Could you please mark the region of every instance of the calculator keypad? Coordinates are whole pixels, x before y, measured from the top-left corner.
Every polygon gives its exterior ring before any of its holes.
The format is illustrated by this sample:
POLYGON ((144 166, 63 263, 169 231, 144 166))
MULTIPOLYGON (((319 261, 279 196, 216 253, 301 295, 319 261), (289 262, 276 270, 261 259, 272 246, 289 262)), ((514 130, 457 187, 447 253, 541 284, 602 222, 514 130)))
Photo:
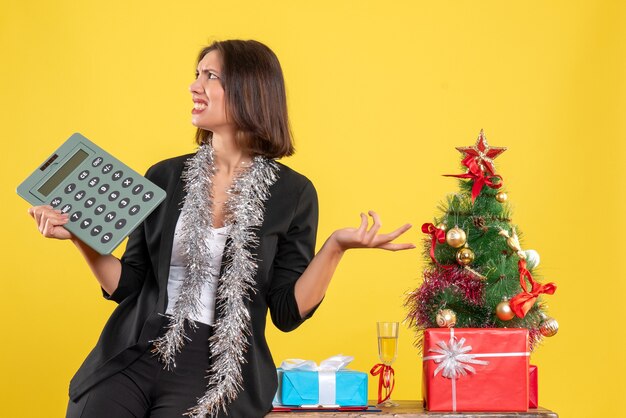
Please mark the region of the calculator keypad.
POLYGON ((155 197, 155 190, 154 185, 125 167, 103 155, 97 155, 86 161, 83 167, 79 168, 79 173, 67 179, 67 183, 62 185, 58 194, 50 201, 50 205, 65 214, 69 215, 70 224, 75 224, 84 238, 89 242, 95 242, 99 245, 107 244, 128 234, 127 227, 130 219, 137 219, 139 214, 152 207, 151 202, 155 197))

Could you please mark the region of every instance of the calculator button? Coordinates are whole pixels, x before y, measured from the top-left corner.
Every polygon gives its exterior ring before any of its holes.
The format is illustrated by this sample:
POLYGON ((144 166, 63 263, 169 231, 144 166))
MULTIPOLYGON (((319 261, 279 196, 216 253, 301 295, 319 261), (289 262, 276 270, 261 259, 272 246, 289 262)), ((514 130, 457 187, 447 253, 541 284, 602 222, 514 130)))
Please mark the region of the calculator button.
POLYGON ((116 214, 113 210, 106 215, 105 216, 105 221, 108 222, 109 222, 116 218, 116 214))
POLYGON ((144 193, 142 200, 145 202, 147 202, 152 199, 154 195, 153 192, 148 192, 144 193))
POLYGON ((83 229, 84 229, 88 228, 91 224, 93 219, 87 218, 80 223, 80 227, 83 229))
POLYGON ((50 203, 51 206, 55 208, 59 205, 61 204, 62 200, 60 197, 55 197, 50 203))
POLYGON ((114 173, 113 172, 112 179, 113 181, 117 181, 118 180, 122 177, 123 173, 121 170, 119 170, 114 173))
POLYGON ((79 180, 83 180, 87 178, 89 175, 89 171, 87 170, 83 170, 80 174, 79 172, 78 178, 79 180))
POLYGON ((82 214, 80 211, 76 211, 70 216, 70 220, 73 222, 75 222, 79 220, 81 218, 82 214))
POLYGON ((116 229, 120 229, 124 227, 125 226, 127 222, 124 218, 120 219, 115 223, 115 227, 116 229))
POLYGON ((99 182, 99 178, 97 177, 93 177, 88 183, 89 186, 92 187, 96 186, 99 182))
POLYGON ((101 194, 103 194, 107 192, 110 186, 107 184, 103 184, 98 188, 98 192, 101 194))
POLYGON ((132 193, 136 195, 140 193, 143 189, 143 185, 139 184, 132 189, 132 193))
POLYGON ((95 214, 99 215, 102 214, 106 209, 106 207, 103 203, 95 208, 95 214))
POLYGON ((110 200, 108 201, 113 201, 117 199, 119 197, 120 193, 118 191, 114 191, 110 193, 108 199, 110 200))
POLYGON ((129 213, 130 215, 134 215, 138 213, 140 209, 140 206, 138 205, 134 205, 129 209, 129 213))
POLYGON ((130 199, 128 198, 124 198, 118 203, 118 207, 120 208, 124 208, 130 203, 130 199))
POLYGON ((84 191, 80 191, 76 193, 74 197, 76 201, 80 201, 86 194, 86 192, 84 191))
POLYGON ((91 232, 90 232, 92 236, 97 236, 101 231, 102 233, 102 226, 98 225, 92 228, 91 232))
POLYGON ((92 207, 95 204, 96 200, 95 198, 88 198, 85 202, 85 207, 88 208, 92 207))
POLYGON ((109 232, 102 236, 101 241, 103 243, 107 243, 111 240, 113 235, 109 232))
POLYGON ((70 204, 66 204, 60 209, 61 213, 65 214, 69 212, 71 210, 72 206, 70 204))
POLYGON ((103 158, 101 157, 96 157, 92 162, 92 166, 95 167, 99 166, 103 161, 103 158))
POLYGON ((126 177, 122 182, 122 186, 125 188, 129 187, 133 183, 133 179, 130 177, 126 177))
POLYGON ((113 168, 113 165, 111 164, 105 164, 102 169, 102 173, 105 174, 109 173, 113 168))
POLYGON ((69 183, 64 189, 65 193, 70 193, 74 191, 76 187, 77 186, 73 183, 69 183))

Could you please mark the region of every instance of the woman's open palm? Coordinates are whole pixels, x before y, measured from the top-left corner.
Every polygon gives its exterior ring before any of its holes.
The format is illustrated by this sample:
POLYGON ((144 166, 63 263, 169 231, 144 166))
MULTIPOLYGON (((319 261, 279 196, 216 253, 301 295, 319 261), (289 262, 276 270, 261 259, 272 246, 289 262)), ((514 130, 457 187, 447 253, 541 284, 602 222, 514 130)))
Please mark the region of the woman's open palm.
POLYGON ((357 228, 345 228, 335 231, 331 237, 343 251, 354 248, 378 248, 391 251, 395 251, 411 249, 415 248, 415 245, 410 243, 393 243, 392 241, 400 236, 410 229, 412 225, 406 224, 389 233, 383 234, 378 233, 382 225, 379 217, 375 211, 369 211, 368 214, 373 218, 373 225, 368 229, 368 216, 361 212, 361 225, 357 228))

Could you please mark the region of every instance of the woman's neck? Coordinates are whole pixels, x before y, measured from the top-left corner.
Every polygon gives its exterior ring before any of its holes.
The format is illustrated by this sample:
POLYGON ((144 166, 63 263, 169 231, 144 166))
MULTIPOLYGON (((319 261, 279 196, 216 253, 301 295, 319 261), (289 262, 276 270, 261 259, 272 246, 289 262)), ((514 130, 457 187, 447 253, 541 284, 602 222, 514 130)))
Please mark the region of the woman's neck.
POLYGON ((250 165, 252 161, 252 156, 240 148, 237 143, 234 135, 222 135, 214 133, 211 141, 214 152, 214 163, 216 168, 223 173, 230 175, 237 170, 250 165))

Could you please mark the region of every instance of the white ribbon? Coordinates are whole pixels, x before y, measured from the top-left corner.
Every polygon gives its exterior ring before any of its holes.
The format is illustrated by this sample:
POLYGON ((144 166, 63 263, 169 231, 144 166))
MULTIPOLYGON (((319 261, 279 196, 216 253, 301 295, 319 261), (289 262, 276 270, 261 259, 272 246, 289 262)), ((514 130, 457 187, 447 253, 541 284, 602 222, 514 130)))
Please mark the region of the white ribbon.
POLYGON ((438 348, 431 348, 428 352, 434 352, 439 354, 423 357, 423 361, 433 360, 438 365, 433 374, 434 377, 441 371, 443 377, 451 379, 452 391, 452 411, 456 412, 456 379, 467 374, 468 372, 476 374, 476 369, 470 364, 487 365, 490 363, 484 360, 476 360, 476 358, 493 357, 511 357, 530 356, 529 352, 490 353, 480 354, 468 354, 472 350, 472 346, 464 346, 466 339, 462 338, 458 341, 454 335, 454 328, 450 328, 450 333, 449 346, 443 341, 437 341, 438 348))
POLYGON ((280 367, 284 370, 318 371, 318 383, 319 393, 318 404, 314 405, 305 405, 308 406, 336 406, 336 372, 345 368, 348 364, 354 360, 354 357, 350 356, 336 355, 322 361, 319 366, 312 360, 290 359, 283 361, 280 367))
POLYGON ((435 377, 441 370, 443 377, 452 379, 465 375, 469 372, 475 374, 477 370, 469 364, 488 365, 488 361, 474 359, 479 355, 468 353, 472 350, 472 346, 464 346, 465 338, 458 340, 452 334, 448 346, 443 340, 436 343, 441 348, 432 348, 428 351, 438 353, 438 355, 428 356, 424 357, 424 361, 433 359, 438 365, 434 372, 435 377))

